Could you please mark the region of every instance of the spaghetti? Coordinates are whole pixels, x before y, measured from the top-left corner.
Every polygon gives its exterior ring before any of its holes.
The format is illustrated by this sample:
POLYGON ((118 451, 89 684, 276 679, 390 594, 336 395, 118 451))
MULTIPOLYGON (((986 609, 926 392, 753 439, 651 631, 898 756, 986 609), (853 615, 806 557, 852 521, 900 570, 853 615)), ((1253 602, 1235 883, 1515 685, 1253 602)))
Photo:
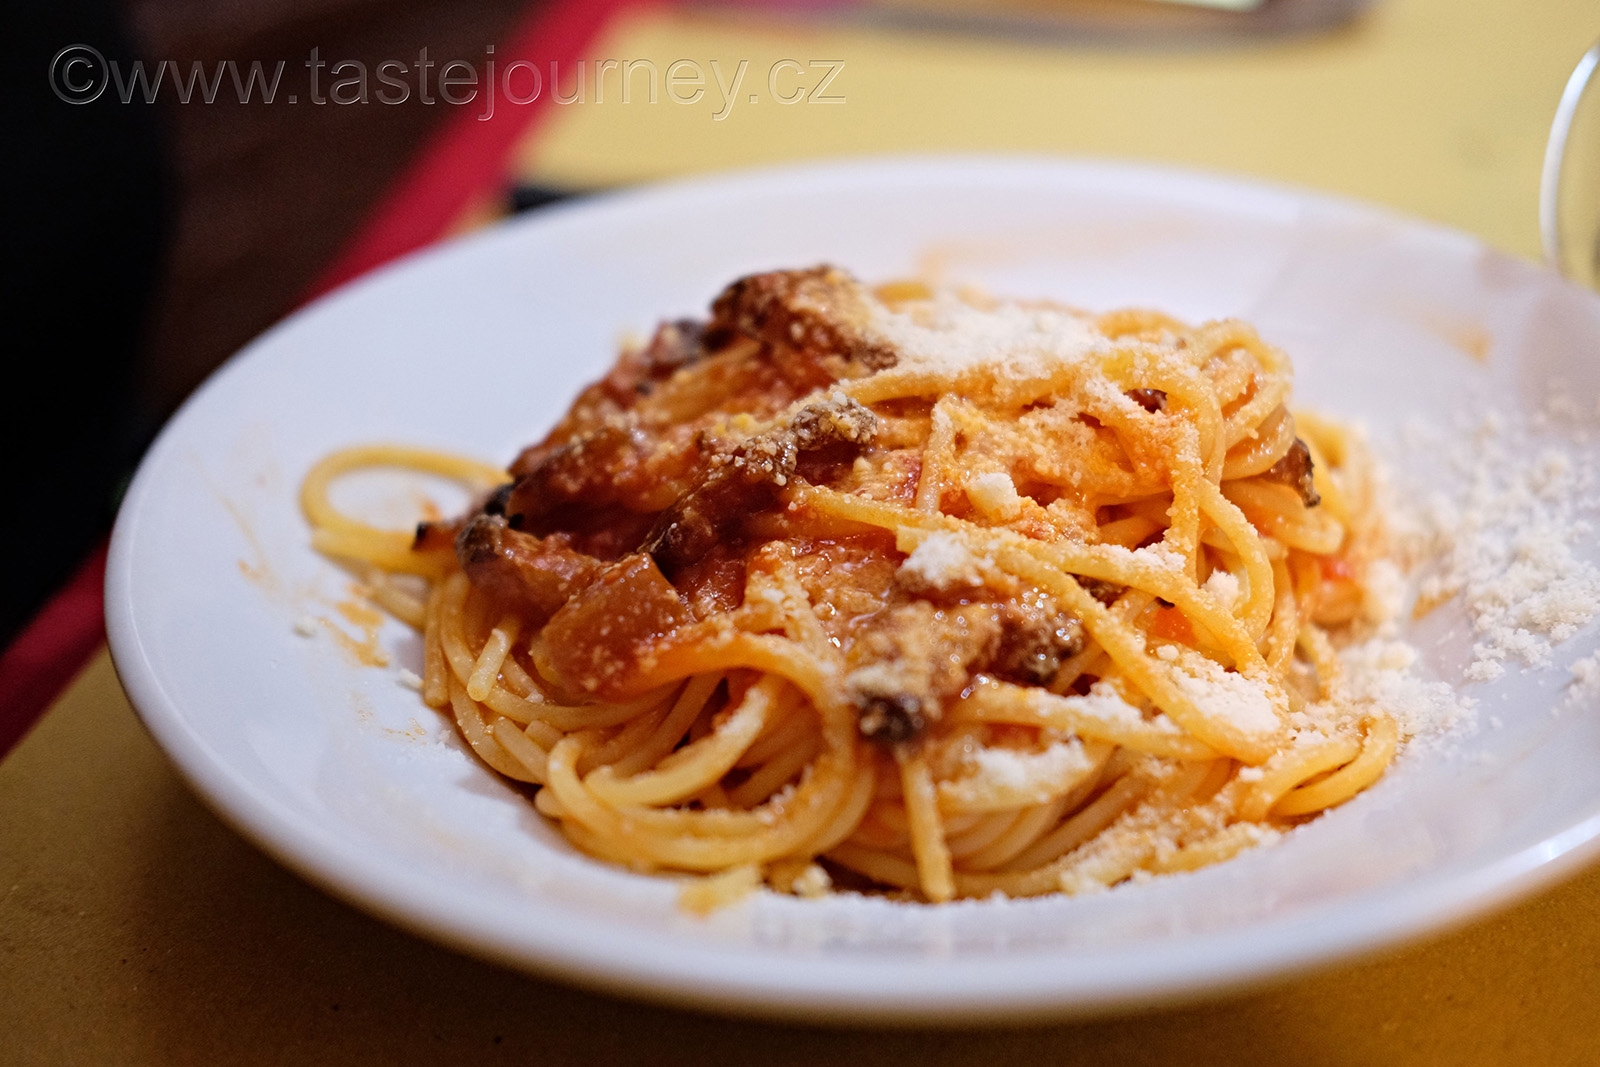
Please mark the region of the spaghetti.
POLYGON ((901 283, 870 289, 831 267, 742 278, 717 298, 709 321, 667 323, 582 394, 553 432, 503 471, 430 453, 372 446, 331 455, 308 475, 301 496, 319 550, 373 570, 380 603, 424 631, 423 699, 448 713, 484 764, 534 788, 534 803, 584 853, 639 869, 708 874, 686 902, 707 907, 763 882, 780 891, 814 895, 834 884, 901 891, 924 899, 1073 892, 1215 863, 1359 793, 1382 775, 1401 739, 1393 717, 1345 692, 1336 644, 1378 619, 1370 573, 1384 546, 1366 462, 1356 440, 1330 421, 1289 413, 1291 365, 1242 322, 1189 326, 1154 312, 1086 313, 901 283), (397 536, 342 515, 327 498, 335 476, 371 464, 418 468, 463 480, 485 494, 470 514, 397 536))

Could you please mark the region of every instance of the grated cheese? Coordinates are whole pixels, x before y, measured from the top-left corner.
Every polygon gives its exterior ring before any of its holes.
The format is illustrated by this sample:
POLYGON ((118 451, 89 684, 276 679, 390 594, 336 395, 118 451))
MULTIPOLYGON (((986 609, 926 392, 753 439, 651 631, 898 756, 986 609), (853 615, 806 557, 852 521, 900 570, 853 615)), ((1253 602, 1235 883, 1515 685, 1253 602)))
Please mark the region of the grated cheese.
POLYGON ((980 560, 968 548, 963 538, 955 534, 941 531, 930 534, 918 545, 901 565, 901 571, 918 583, 932 589, 942 591, 981 583, 980 560))
POLYGON ((1452 457, 1456 479, 1464 483, 1455 500, 1448 492, 1436 492, 1429 500, 1420 526, 1428 547, 1442 554, 1443 564, 1423 579, 1419 591, 1423 603, 1437 603, 1460 595, 1473 627, 1472 659, 1464 674, 1468 682, 1487 682, 1503 676, 1508 660, 1533 668, 1551 665, 1553 646, 1569 639, 1600 615, 1600 569, 1574 551, 1594 529, 1579 513, 1595 499, 1595 473, 1591 465, 1575 463, 1570 449, 1537 442, 1526 428, 1494 413, 1484 418, 1452 457))
MULTIPOLYGON (((1087 695, 1068 697, 1075 710, 1110 724, 1137 725, 1144 722, 1143 716, 1138 708, 1126 701, 1116 687, 1107 682, 1097 681, 1091 687, 1087 695)), ((1147 724, 1168 732, 1179 733, 1178 726, 1162 713, 1147 724)))
POLYGON ((1224 720, 1241 731, 1253 734, 1271 734, 1279 728, 1280 720, 1266 682, 1227 670, 1219 664, 1198 653, 1184 650, 1175 659, 1172 677, 1181 692, 1209 714, 1224 720))
POLYGON ((953 375, 981 367, 1015 380, 1038 378, 1104 349, 1110 342, 1094 330, 1088 317, 1066 310, 999 302, 982 307, 949 291, 937 293, 933 299, 900 306, 873 305, 866 328, 874 340, 898 352, 897 371, 953 375))
POLYGON ((1161 542, 1158 542, 1133 551, 1132 556, 1137 559, 1142 559, 1164 569, 1178 571, 1186 570, 1189 560, 1183 553, 1161 542))
POLYGON ((1229 571, 1218 569, 1209 576, 1203 587, 1218 603, 1223 610, 1230 611, 1238 600, 1241 590, 1238 578, 1229 571))
POLYGON ((965 487, 966 494, 972 503, 984 516, 993 520, 1008 521, 1017 517, 1022 509, 1021 499, 1010 476, 1003 472, 991 472, 976 475, 968 480, 965 487))
POLYGON ((1349 646, 1341 654, 1347 690, 1355 701, 1383 709, 1394 717, 1403 738, 1428 740, 1471 733, 1475 728, 1475 699, 1458 695, 1453 687, 1442 681, 1428 682, 1413 670, 1419 658, 1417 650, 1406 642, 1379 637, 1349 646))
POLYGON ((1389 559, 1379 558, 1369 563, 1365 581, 1362 586, 1362 616, 1371 624, 1381 624, 1397 618, 1403 609, 1407 591, 1406 579, 1399 566, 1389 559))
POLYGON ((1039 752, 1025 752, 1002 748, 979 748, 970 756, 977 768, 979 776, 994 786, 1009 792, 1020 793, 1040 791, 1048 795, 1067 776, 1087 771, 1091 765, 1081 743, 1075 738, 1068 741, 1058 741, 1039 752))
POLYGON ((1569 700, 1583 700, 1600 695, 1600 651, 1573 662, 1571 669, 1572 679, 1569 692, 1569 700))

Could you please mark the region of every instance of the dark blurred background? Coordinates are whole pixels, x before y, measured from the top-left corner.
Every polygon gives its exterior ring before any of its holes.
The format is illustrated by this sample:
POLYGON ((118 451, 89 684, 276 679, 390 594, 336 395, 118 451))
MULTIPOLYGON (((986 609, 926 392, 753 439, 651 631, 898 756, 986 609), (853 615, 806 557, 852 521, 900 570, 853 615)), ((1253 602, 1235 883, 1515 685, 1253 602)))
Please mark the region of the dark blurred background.
POLYGON ((428 46, 435 56, 475 56, 529 10, 528 0, 483 0, 469 4, 424 0, 150 0, 121 4, 95 0, 10 5, 3 97, 12 193, 7 199, 16 283, 9 288, 11 374, 0 431, 11 474, 0 551, 21 563, 0 587, 0 648, 106 534, 118 496, 140 452, 163 420, 215 366, 294 307, 448 109, 413 99, 381 108, 239 104, 226 93, 207 106, 181 106, 166 92, 152 106, 106 93, 88 105, 65 104, 47 78, 52 57, 65 46, 86 42, 125 67, 134 59, 214 62, 225 58, 288 62, 291 80, 314 45, 325 54, 373 62, 428 46))

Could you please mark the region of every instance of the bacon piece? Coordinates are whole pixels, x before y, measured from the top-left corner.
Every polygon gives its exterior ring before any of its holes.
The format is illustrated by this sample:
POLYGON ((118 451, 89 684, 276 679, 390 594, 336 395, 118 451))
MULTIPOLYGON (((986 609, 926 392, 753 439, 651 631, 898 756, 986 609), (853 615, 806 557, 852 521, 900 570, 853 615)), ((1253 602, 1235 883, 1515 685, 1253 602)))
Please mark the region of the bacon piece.
POLYGON ((1126 395, 1137 403, 1147 411, 1153 413, 1165 410, 1167 395, 1164 390, 1151 388, 1135 388, 1127 391, 1126 395))
POLYGON ((683 319, 660 323, 645 347, 625 349, 615 366, 591 389, 596 390, 623 410, 631 409, 641 396, 645 396, 680 369, 697 363, 708 356, 716 346, 708 346, 705 324, 697 320, 683 319))
POLYGON ((614 563, 571 599, 551 619, 540 635, 544 661, 566 687, 604 699, 619 699, 630 694, 628 683, 656 641, 692 620, 688 609, 649 556, 636 553, 614 563))
POLYGON ((639 352, 637 361, 650 379, 659 380, 668 377, 679 369, 694 364, 707 355, 707 347, 705 343, 706 324, 697 320, 681 319, 660 324, 648 345, 639 352))
POLYGON ((1084 629, 1079 619, 1046 599, 1007 602, 999 609, 1002 628, 998 651, 988 669, 997 674, 1028 684, 1045 685, 1053 679, 1064 661, 1084 648, 1084 629))
POLYGON ((670 577, 699 560, 720 542, 736 534, 741 518, 770 509, 776 503, 781 489, 797 474, 803 454, 829 453, 834 460, 851 458, 875 436, 877 417, 860 403, 837 395, 804 407, 782 428, 751 437, 723 456, 712 456, 706 476, 663 513, 642 547, 670 577))
POLYGON ((453 547, 459 520, 449 521, 424 521, 417 524, 413 538, 412 551, 420 553, 442 551, 453 547))
POLYGON ((876 692, 869 688, 856 692, 854 699, 858 710, 859 731, 879 744, 894 747, 911 744, 919 740, 929 725, 923 700, 905 691, 876 692))
POLYGON ((512 529, 504 517, 481 513, 470 519, 456 536, 455 545, 458 560, 473 585, 511 603, 522 605, 540 617, 548 617, 591 581, 603 564, 594 558, 573 550, 560 535, 542 538, 512 529))
POLYGON ((1093 597, 1103 605, 1111 606, 1127 588, 1119 584, 1091 577, 1075 576, 1077 582, 1093 597))
POLYGON ((915 743, 927 726, 941 718, 943 703, 969 685, 973 668, 991 660, 1000 647, 1003 627, 999 611, 991 604, 979 604, 940 608, 926 601, 914 600, 882 612, 859 638, 852 652, 857 664, 845 680, 852 700, 858 710, 860 732, 875 741, 892 745, 915 743))
POLYGON ((878 430, 878 420, 871 410, 841 393, 837 393, 805 406, 789 421, 788 430, 794 436, 796 447, 802 452, 815 450, 836 443, 865 446, 873 440, 878 430))
POLYGON ((511 468, 517 480, 502 504, 512 528, 541 530, 545 518, 572 504, 587 510, 615 504, 637 512, 658 512, 689 488, 688 477, 697 457, 695 449, 679 450, 635 426, 614 422, 589 432, 564 445, 534 457, 525 452, 511 468))
POLYGON ((641 547, 670 576, 705 557, 717 544, 737 538, 740 518, 767 510, 776 502, 779 489, 788 483, 797 468, 799 452, 792 435, 781 432, 753 437, 727 454, 711 457, 709 469, 701 481, 664 511, 641 547))
POLYGON ((1313 475, 1313 465, 1308 446, 1297 436, 1288 452, 1272 466, 1260 475, 1262 479, 1287 485, 1298 492, 1305 508, 1317 507, 1320 502, 1320 495, 1315 489, 1313 475))
POLYGON ((802 352, 840 356, 873 370, 894 365, 897 357, 893 350, 870 339, 863 328, 866 320, 866 298, 859 283, 846 272, 826 265, 804 270, 777 271, 747 276, 729 285, 713 304, 711 330, 738 333, 772 345, 780 345, 802 352))
POLYGON ((686 319, 661 323, 644 348, 626 348, 616 363, 602 379, 584 388, 565 415, 545 439, 524 449, 511 466, 514 477, 530 472, 557 451, 604 426, 631 419, 640 398, 652 392, 655 386, 671 378, 678 370, 708 358, 718 346, 709 344, 704 323, 686 319))

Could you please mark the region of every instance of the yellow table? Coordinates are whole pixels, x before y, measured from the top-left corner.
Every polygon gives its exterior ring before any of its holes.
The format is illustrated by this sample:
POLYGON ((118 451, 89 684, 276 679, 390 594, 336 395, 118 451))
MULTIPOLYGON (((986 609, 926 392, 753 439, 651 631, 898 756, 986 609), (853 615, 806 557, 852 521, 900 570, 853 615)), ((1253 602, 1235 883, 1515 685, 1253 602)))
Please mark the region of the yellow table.
MULTIPOLYGON (((103 653, 0 767, 0 1064, 370 1063, 897 1063, 1574 1064, 1600 1062, 1600 868, 1506 912, 1444 937, 1221 1001, 1100 1022, 953 1033, 811 1030, 720 1019, 617 1001, 516 975, 454 955, 373 921, 300 882, 233 834, 188 793, 134 718, 103 653)), ((1580 3, 1386 0, 1361 24, 1318 39, 1188 53, 1140 54, 832 28, 783 28, 661 13, 630 16, 597 46, 598 58, 653 61, 661 73, 681 58, 730 73, 748 59, 745 97, 718 121, 718 91, 690 104, 615 97, 559 106, 554 121, 519 151, 517 173, 541 181, 589 187, 762 161, 874 151, 983 149, 1067 152, 1174 162, 1279 179, 1355 195, 1470 230, 1511 251, 1534 255, 1537 175, 1546 125, 1569 67, 1600 28, 1600 11, 1580 3), (766 74, 781 59, 844 63, 828 92, 844 103, 777 103, 766 74)), ((775 88, 790 95, 800 74, 784 67, 775 88)))

